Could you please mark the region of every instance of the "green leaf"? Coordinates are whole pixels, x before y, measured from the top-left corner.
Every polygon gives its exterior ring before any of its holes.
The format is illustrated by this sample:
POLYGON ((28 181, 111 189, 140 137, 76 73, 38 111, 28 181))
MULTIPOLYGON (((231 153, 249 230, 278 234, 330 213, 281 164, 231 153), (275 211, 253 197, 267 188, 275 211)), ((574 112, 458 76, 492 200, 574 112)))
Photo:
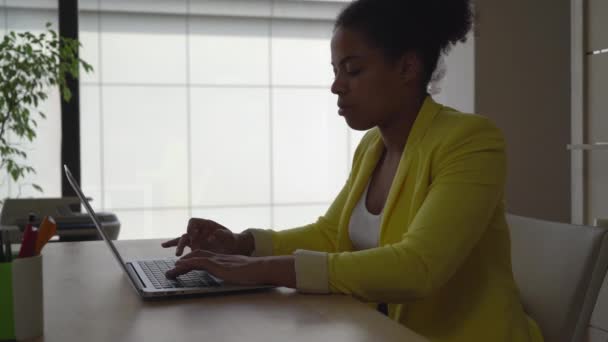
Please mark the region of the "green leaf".
POLYGON ((22 169, 13 169, 9 171, 11 176, 16 183, 20 177, 24 173, 20 170, 22 169))
POLYGON ((69 102, 72 96, 71 90, 67 87, 66 87, 62 89, 63 93, 63 98, 65 102, 69 102))
MULTIPOLYGON (((64 39, 58 36, 57 32, 51 29, 51 23, 46 23, 47 31, 36 35, 26 31, 19 33, 12 31, 5 35, 0 41, 0 123, 8 131, 0 137, 0 167, 16 181, 23 178, 26 173, 35 173, 34 168, 19 163, 18 161, 27 160, 27 153, 16 145, 11 145, 6 137, 9 136, 23 144, 25 139, 32 141, 36 138, 36 132, 39 126, 39 121, 31 116, 30 110, 36 110, 44 120, 47 116, 36 108, 46 99, 49 86, 58 86, 65 101, 69 101, 73 95, 66 86, 66 77, 79 78, 80 66, 86 72, 90 72, 94 69, 85 61, 77 57, 78 48, 83 45, 78 41, 73 39, 64 39)), ((31 185, 35 188, 41 190, 37 185, 31 185)))

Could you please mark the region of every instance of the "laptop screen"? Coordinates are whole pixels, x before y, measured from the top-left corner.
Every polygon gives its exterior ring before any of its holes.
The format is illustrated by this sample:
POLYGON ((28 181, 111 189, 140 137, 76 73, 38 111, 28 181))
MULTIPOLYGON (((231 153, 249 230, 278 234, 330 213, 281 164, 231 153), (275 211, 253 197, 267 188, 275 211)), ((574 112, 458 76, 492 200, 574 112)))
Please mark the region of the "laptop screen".
POLYGON ((89 204, 76 181, 72 175, 67 165, 64 165, 64 170, 67 178, 70 184, 76 193, 81 202, 85 208, 87 212, 93 221, 97 230, 102 237, 110 248, 116 259, 125 272, 129 275, 123 259, 113 243, 106 233, 102 228, 102 226, 90 204, 89 204))

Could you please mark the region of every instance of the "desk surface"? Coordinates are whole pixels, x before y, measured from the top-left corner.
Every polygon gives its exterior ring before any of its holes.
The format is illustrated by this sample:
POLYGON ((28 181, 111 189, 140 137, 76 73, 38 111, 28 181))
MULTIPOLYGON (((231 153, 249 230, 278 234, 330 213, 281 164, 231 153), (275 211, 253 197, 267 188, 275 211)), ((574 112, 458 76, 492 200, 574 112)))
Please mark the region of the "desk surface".
MULTIPOLYGON (((331 295, 303 295, 289 289, 281 288, 251 293, 243 293, 149 302, 143 302, 133 289, 106 246, 101 241, 91 242, 57 243, 47 245, 43 251, 44 277, 45 335, 37 341, 183 341, 258 341, 262 342, 273 341, 330 341, 334 342, 381 341, 422 342, 426 340, 399 324, 380 314, 366 305, 347 296, 331 295)), ((169 256, 171 251, 161 249, 157 240, 140 240, 136 241, 120 241, 116 244, 124 257, 158 257, 169 256)))

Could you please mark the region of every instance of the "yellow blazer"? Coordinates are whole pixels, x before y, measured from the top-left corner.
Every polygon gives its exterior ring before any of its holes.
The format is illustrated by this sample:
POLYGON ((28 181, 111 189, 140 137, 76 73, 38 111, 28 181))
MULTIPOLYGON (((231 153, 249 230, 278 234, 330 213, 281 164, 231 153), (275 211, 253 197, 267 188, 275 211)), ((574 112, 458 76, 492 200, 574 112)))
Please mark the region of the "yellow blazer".
POLYGON ((538 326, 524 313, 512 273, 509 230, 506 222, 503 197, 506 174, 505 142, 500 131, 486 118, 471 114, 465 114, 439 104, 427 97, 412 128, 383 211, 378 248, 354 252, 349 236, 349 219, 382 153, 383 142, 377 128, 370 130, 362 139, 355 153, 351 173, 345 185, 324 216, 311 225, 272 233, 273 255, 292 254, 297 248, 327 252, 329 289, 333 293, 348 294, 370 303, 389 302, 389 317, 433 341, 467 342, 526 341, 532 342, 543 341, 538 326))

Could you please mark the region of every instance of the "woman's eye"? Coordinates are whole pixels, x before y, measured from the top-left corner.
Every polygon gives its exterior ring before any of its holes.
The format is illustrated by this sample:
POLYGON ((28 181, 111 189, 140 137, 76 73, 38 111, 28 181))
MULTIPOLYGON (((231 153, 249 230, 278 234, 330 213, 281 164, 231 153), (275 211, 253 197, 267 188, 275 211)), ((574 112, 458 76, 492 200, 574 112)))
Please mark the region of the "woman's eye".
POLYGON ((356 68, 350 68, 352 69, 347 68, 340 70, 334 68, 333 71, 334 80, 337 77, 338 73, 343 73, 349 76, 356 76, 362 72, 362 69, 360 68, 354 69, 356 68))
POLYGON ((362 69, 353 69, 351 70, 347 70, 347 74, 351 76, 355 76, 359 74, 360 74, 361 70, 362 69))

